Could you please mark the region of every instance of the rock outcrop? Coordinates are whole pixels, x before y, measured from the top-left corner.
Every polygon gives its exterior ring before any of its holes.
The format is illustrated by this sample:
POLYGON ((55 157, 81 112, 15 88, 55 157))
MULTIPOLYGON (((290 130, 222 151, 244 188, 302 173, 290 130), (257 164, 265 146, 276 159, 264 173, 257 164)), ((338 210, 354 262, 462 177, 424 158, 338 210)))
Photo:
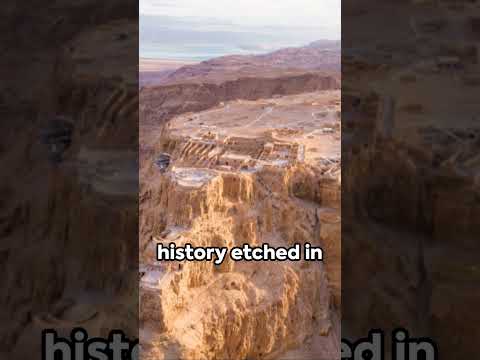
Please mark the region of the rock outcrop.
POLYGON ((226 81, 220 84, 206 83, 197 84, 193 83, 167 85, 155 87, 145 87, 140 90, 140 109, 143 125, 151 123, 158 124, 165 121, 178 114, 188 112, 197 112, 211 108, 223 102, 239 99, 252 100, 288 95, 325 90, 339 89, 340 85, 338 80, 331 76, 313 73, 302 73, 302 74, 272 78, 253 77, 241 78, 236 80, 226 81))
POLYGON ((2 60, 2 86, 0 95, 2 112, 2 148, 0 155, 4 169, 0 181, 1 202, 0 207, 0 265, 3 274, 0 300, 1 318, 5 325, 0 333, 0 357, 12 359, 41 358, 41 330, 54 327, 64 336, 77 325, 92 331, 93 336, 106 335, 111 328, 122 328, 135 338, 138 333, 136 314, 137 258, 131 255, 137 253, 138 208, 138 163, 136 155, 138 139, 137 53, 136 20, 128 17, 131 5, 106 1, 100 7, 96 2, 85 1, 75 5, 30 3, 6 9, 19 23, 5 23, 12 31, 5 30, 4 35, 12 38, 2 60), (87 27, 83 27, 85 16, 91 20, 87 27))
POLYGON ((479 320, 474 305, 480 297, 478 286, 478 255, 479 174, 479 149, 478 107, 475 78, 478 74, 478 37, 473 36, 472 15, 478 12, 478 4, 463 2, 454 5, 447 2, 414 2, 394 3, 372 2, 347 5, 344 12, 348 17, 346 30, 352 47, 343 50, 346 56, 342 66, 344 103, 342 149, 343 182, 342 189, 342 258, 344 263, 342 284, 343 304, 342 331, 352 337, 364 336, 370 328, 383 328, 388 332, 400 326, 407 328, 413 336, 428 336, 438 345, 440 357, 448 359, 476 357, 477 351, 475 344, 480 335, 474 324, 479 320), (388 17, 388 24, 382 21, 388 17))
POLYGON ((141 331, 140 342, 145 359, 319 359, 331 359, 339 356, 340 257, 340 180, 338 170, 329 173, 337 164, 333 162, 325 165, 304 155, 306 150, 300 139, 332 137, 315 133, 319 123, 312 122, 312 135, 288 127, 310 118, 313 110, 327 108, 321 104, 331 93, 316 92, 307 97, 297 96, 241 103, 228 103, 200 113, 191 113, 174 118, 165 126, 156 126, 157 135, 146 138, 150 152, 141 162, 140 234, 140 261, 141 265, 140 306, 141 331), (220 266, 209 262, 156 262, 156 249, 159 243, 166 247, 172 242, 179 246, 187 244, 206 247, 258 246, 266 242, 275 247, 309 243, 326 248, 326 262, 290 261, 234 261, 228 258, 220 266), (278 112, 276 124, 284 130, 266 136, 262 130, 267 122, 256 122, 254 107, 262 118, 274 111, 278 112), (156 154, 169 154, 169 164, 160 170, 155 161, 156 154), (297 107, 299 113, 294 120, 286 114, 297 107), (261 105, 263 101, 271 101, 271 109, 261 105), (249 115, 237 122, 242 112, 249 115), (205 123, 198 128, 197 121, 205 123))

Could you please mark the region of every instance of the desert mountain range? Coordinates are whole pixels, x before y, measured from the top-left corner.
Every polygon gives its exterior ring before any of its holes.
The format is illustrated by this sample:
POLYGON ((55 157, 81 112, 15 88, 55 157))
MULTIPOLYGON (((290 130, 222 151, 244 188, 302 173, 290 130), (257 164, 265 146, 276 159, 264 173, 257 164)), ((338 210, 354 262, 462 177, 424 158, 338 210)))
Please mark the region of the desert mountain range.
POLYGON ((181 67, 175 70, 170 66, 166 69, 162 67, 155 71, 151 69, 147 72, 140 72, 140 85, 145 86, 170 84, 177 83, 221 83, 228 80, 234 80, 245 77, 259 77, 276 78, 280 76, 297 75, 306 71, 313 72, 318 72, 339 77, 340 67, 341 46, 340 41, 320 40, 302 47, 294 47, 282 49, 270 53, 259 55, 229 55, 181 67))

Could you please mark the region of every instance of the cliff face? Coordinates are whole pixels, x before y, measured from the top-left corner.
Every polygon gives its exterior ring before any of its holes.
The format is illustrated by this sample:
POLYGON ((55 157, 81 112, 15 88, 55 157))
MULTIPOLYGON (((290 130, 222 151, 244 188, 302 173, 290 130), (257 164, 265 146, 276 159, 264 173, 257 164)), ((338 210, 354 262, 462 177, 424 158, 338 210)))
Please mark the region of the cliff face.
MULTIPOLYGON (((142 263, 146 264, 144 279, 141 285, 141 318, 151 330, 164 335, 165 339, 158 343, 143 342, 145 348, 167 353, 175 348, 179 357, 191 359, 226 358, 230 359, 267 358, 299 346, 309 337, 315 334, 325 334, 323 357, 335 353, 337 344, 329 331, 331 326, 330 309, 330 294, 326 272, 322 264, 302 262, 298 263, 267 262, 253 263, 227 261, 218 268, 210 263, 185 262, 164 264, 161 270, 154 269, 155 247, 159 242, 167 245, 173 241, 179 246, 186 243, 196 246, 223 246, 229 248, 247 243, 253 246, 266 242, 277 246, 308 242, 318 246, 323 242, 318 228, 317 206, 306 206, 289 190, 294 186, 289 182, 296 169, 283 172, 265 170, 256 174, 234 174, 203 171, 190 168, 177 168, 154 184, 149 184, 142 196, 142 263)), ((319 190, 307 189, 313 194, 319 190)), ((337 224, 336 233, 338 238, 339 228, 337 224)))
POLYGON ((478 115, 479 111, 477 78, 479 71, 478 35, 473 35, 474 21, 471 14, 478 13, 478 5, 466 2, 451 4, 432 2, 392 2, 370 1, 346 3, 342 13, 347 21, 343 32, 349 40, 342 65, 342 100, 344 108, 344 130, 342 140, 343 181, 342 258, 345 265, 342 287, 343 307, 342 329, 352 337, 363 336, 371 328, 394 329, 402 325, 415 337, 430 337, 438 346, 438 356, 447 359, 478 357, 477 343, 480 336, 476 306, 480 297, 478 262, 479 247, 478 236, 480 149, 478 115))
MULTIPOLYGON (((342 259, 355 261, 356 267, 344 267, 342 294, 360 294, 355 299, 344 298, 343 327, 355 335, 363 333, 373 326, 390 329, 400 324, 415 334, 428 335, 438 343, 443 356, 452 357, 473 355, 474 349, 469 345, 480 335, 473 325, 476 317, 466 309, 479 300, 479 294, 474 285, 479 281, 473 254, 478 252, 478 216, 480 209, 478 198, 478 181, 475 175, 478 171, 479 129, 473 122, 459 126, 448 122, 428 123, 409 121, 401 107, 391 105, 392 98, 383 96, 369 96, 361 101, 366 105, 355 116, 363 121, 351 123, 343 147, 342 159, 344 166, 342 192, 343 224, 342 259), (360 287, 371 289, 362 293, 360 287), (365 109, 376 109, 373 114, 365 109), (385 111, 390 106, 393 111, 385 111), (460 321, 461 317, 470 321, 460 321)), ((399 94, 396 103, 404 99, 399 94)))
MULTIPOLYGON (((329 310, 329 294, 325 272, 316 264, 289 264, 264 262, 259 264, 237 263, 227 260, 222 266, 216 267, 210 263, 170 263, 165 266, 156 287, 150 287, 153 274, 147 267, 141 295, 141 319, 161 333, 169 333, 170 340, 161 345, 168 349, 174 341, 179 348, 179 356, 192 359, 227 358, 231 359, 262 358, 274 352, 280 353, 286 349, 301 345, 305 338, 315 332, 326 331, 330 325, 329 310)), ((143 260, 147 264, 153 264, 155 244, 173 241, 179 246, 188 242, 195 246, 240 246, 245 243, 256 245, 268 239, 282 244, 305 241, 320 242, 315 233, 314 214, 292 204, 280 206, 280 199, 266 199, 268 194, 261 180, 257 181, 250 176, 210 175, 215 176, 199 189, 191 189, 176 181, 183 175, 190 176, 188 169, 177 171, 158 185, 157 198, 149 199, 150 204, 154 203, 165 212, 145 213, 144 221, 158 227, 158 219, 167 219, 159 236, 143 243, 143 260), (297 218, 297 226, 287 230, 280 219, 297 218)), ((152 345, 145 343, 147 349, 152 345)))
POLYGON ((432 167, 428 153, 424 159, 418 158, 406 143, 391 142, 378 145, 374 151, 363 151, 351 159, 344 177, 344 198, 350 203, 345 207, 358 210, 353 214, 360 222, 345 215, 345 228, 344 247, 348 252, 345 257, 360 257, 363 271, 345 271, 344 291, 354 291, 370 272, 382 269, 383 277, 368 280, 369 286, 377 288, 374 296, 365 295, 365 307, 345 306, 345 314, 350 323, 358 326, 356 330, 366 330, 367 324, 376 323, 389 327, 399 323, 418 332, 427 332, 441 344, 452 347, 453 341, 449 332, 443 332, 442 328, 456 326, 460 333, 454 338, 461 339, 465 353, 469 353, 468 341, 478 336, 477 330, 467 323, 457 321, 465 306, 478 301, 478 293, 471 291, 468 282, 477 282, 476 261, 471 255, 477 248, 476 235, 479 231, 477 217, 480 210, 473 178, 466 177, 449 169, 432 167), (364 313, 369 306, 376 306, 375 317, 365 318, 364 313), (379 310, 379 304, 393 304, 397 306, 384 306, 379 310), (368 256, 364 249, 368 249, 368 256))
POLYGON ((338 89, 340 85, 338 80, 333 77, 312 73, 304 73, 299 75, 270 78, 255 77, 226 81, 220 84, 206 83, 200 84, 190 83, 141 88, 140 97, 141 125, 165 121, 175 115, 186 112, 194 112, 211 108, 222 102, 238 99, 253 100, 278 96, 325 90, 338 89))
MULTIPOLYGON (((305 162, 305 149, 301 142, 288 140, 289 135, 310 140, 307 127, 303 133, 287 128, 312 117, 312 103, 324 101, 321 91, 306 97, 289 97, 248 102, 227 103, 206 111, 175 117, 165 127, 150 128, 149 154, 141 161, 140 212, 140 257, 142 277, 140 285, 141 346, 145 359, 179 358, 192 359, 299 359, 306 358, 331 359, 339 356, 340 256, 340 180, 337 174, 327 174, 332 165, 323 167, 309 156, 305 162), (155 251, 157 244, 169 245, 172 241, 177 245, 212 246, 231 248, 245 244, 256 246, 267 243, 275 247, 309 243, 326 249, 326 262, 287 261, 235 262, 229 259, 219 266, 206 262, 155 262, 155 251), (256 122, 255 108, 265 117, 276 110, 275 123, 285 131, 268 135, 266 122, 256 122), (296 110, 305 114, 292 119, 291 112, 296 110), (197 121, 205 122, 202 127, 191 122, 197 121), (252 132, 247 136, 242 135, 243 131, 252 132)), ((312 130, 319 124, 312 122, 312 130)))
MULTIPOLYGON (((88 12, 96 26, 87 29, 66 24, 47 45, 46 28, 31 36, 45 46, 40 49, 34 47, 19 53, 7 50, 2 67, 2 116, 9 120, 2 122, 2 165, 7 168, 0 180, 0 191, 3 195, 0 206, 1 266, 4 275, 0 299, 1 317, 7 325, 0 335, 1 357, 12 358, 40 357, 41 330, 53 327, 65 335, 75 326, 84 326, 97 335, 106 335, 105 330, 114 327, 124 328, 135 336, 137 332, 135 312, 131 313, 126 298, 135 299, 137 259, 131 255, 136 254, 138 173, 136 162, 138 108, 136 76, 136 57, 131 50, 136 47, 137 37, 135 24, 123 16, 124 5, 109 14, 95 11, 92 3, 78 6, 79 15, 88 12)), ((69 19, 75 11, 67 7, 53 10, 55 14, 63 14, 69 19)), ((17 35, 22 37, 25 29, 20 25, 17 35)), ((37 20, 48 16, 40 11, 37 20)))

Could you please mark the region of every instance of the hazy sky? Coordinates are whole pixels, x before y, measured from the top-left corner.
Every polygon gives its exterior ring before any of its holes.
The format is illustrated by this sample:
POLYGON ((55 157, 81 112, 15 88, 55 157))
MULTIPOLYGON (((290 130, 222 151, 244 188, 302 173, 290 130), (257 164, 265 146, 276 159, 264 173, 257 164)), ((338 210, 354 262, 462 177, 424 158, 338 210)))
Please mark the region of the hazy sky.
POLYGON ((340 39, 341 0, 140 0, 140 13, 146 15, 157 15, 177 17, 208 18, 217 21, 239 25, 247 28, 251 26, 280 26, 288 28, 307 28, 312 30, 319 28, 326 30, 330 38, 340 39))

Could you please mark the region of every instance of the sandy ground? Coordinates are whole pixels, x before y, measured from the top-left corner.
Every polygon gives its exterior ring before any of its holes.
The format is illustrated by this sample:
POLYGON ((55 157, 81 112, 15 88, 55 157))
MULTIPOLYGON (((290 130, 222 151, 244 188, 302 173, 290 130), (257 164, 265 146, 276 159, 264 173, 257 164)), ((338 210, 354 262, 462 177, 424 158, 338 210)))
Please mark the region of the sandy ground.
MULTIPOLYGON (((341 110, 339 90, 330 90, 282 97, 274 99, 251 101, 241 100, 233 101, 205 111, 192 114, 181 115, 173 119, 170 124, 170 129, 174 134, 201 138, 204 133, 210 131, 222 137, 231 136, 253 138, 267 134, 271 134, 273 138, 278 140, 297 143, 305 146, 305 162, 312 164, 317 164, 326 161, 337 161, 341 158, 340 136, 340 121, 339 114, 341 110)), ((155 132, 151 132, 151 136, 157 136, 155 132)))
POLYGON ((194 64, 195 62, 181 60, 151 59, 144 58, 140 58, 139 63, 139 72, 153 72, 169 70, 173 70, 182 67, 182 66, 194 64))

